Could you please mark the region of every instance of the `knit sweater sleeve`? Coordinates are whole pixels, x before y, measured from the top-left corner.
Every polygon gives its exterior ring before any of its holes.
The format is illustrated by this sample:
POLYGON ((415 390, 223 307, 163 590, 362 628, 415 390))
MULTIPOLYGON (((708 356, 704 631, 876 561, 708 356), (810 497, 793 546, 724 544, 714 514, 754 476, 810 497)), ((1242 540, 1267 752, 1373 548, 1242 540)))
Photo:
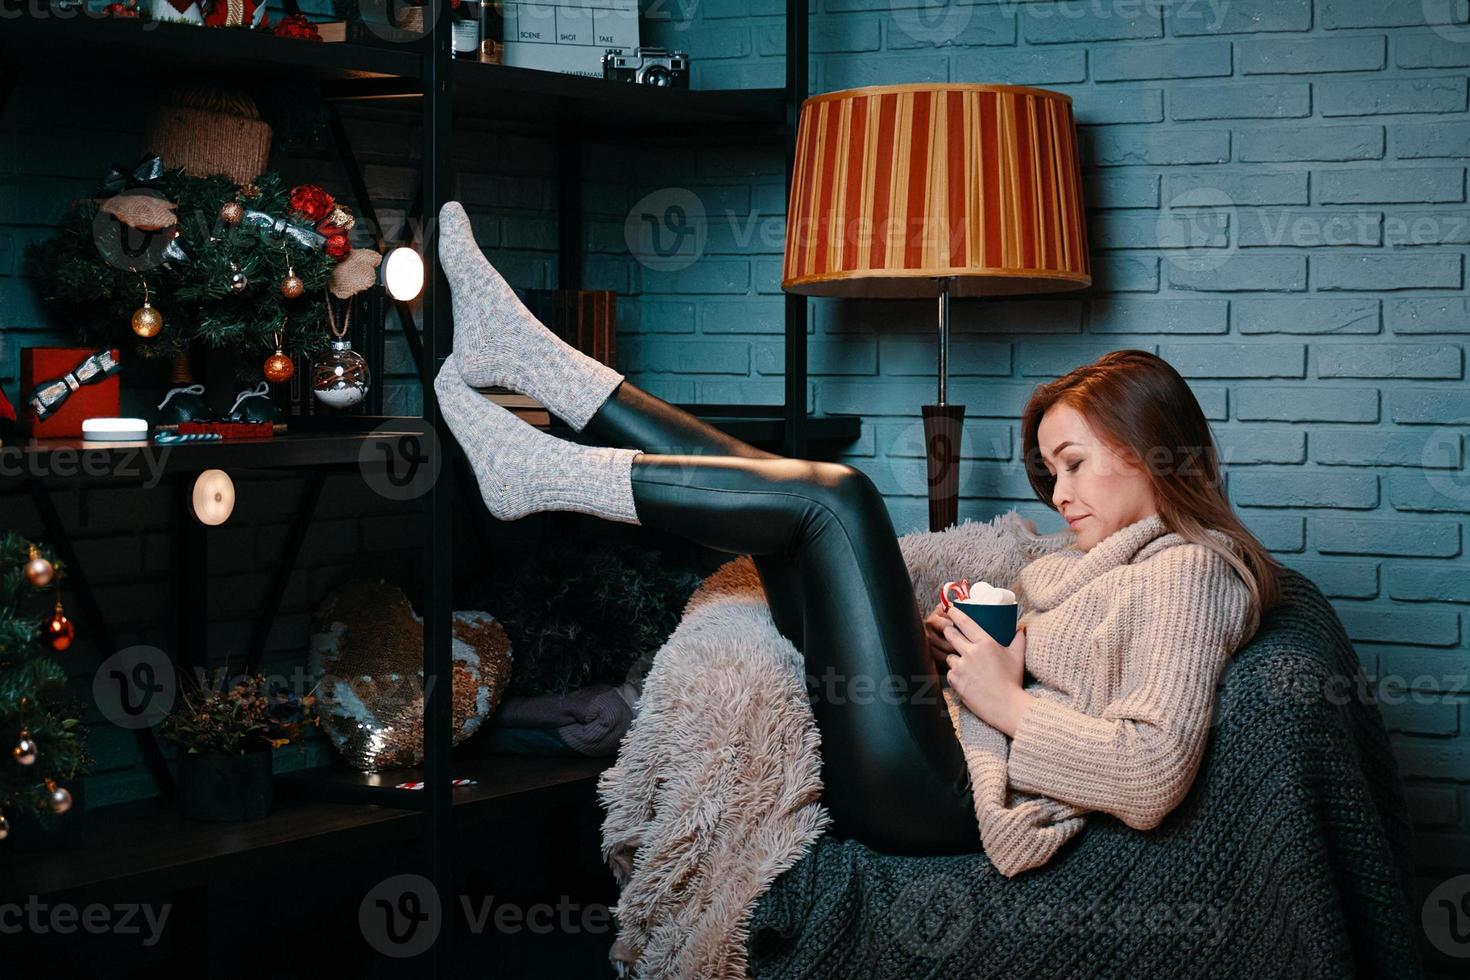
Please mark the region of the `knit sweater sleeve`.
POLYGON ((1023 714, 1012 740, 1007 765, 1009 783, 1017 790, 1044 794, 1061 801, 1115 815, 1130 827, 1142 830, 1156 826, 1186 795, 1196 775, 1211 727, 1218 680, 1244 635, 1250 614, 1250 591, 1224 558, 1198 543, 1175 546, 1148 560, 1149 574, 1140 577, 1141 594, 1119 602, 1113 637, 1100 636, 1097 641, 1121 644, 1124 658, 1119 693, 1096 717, 1039 693, 1023 714))

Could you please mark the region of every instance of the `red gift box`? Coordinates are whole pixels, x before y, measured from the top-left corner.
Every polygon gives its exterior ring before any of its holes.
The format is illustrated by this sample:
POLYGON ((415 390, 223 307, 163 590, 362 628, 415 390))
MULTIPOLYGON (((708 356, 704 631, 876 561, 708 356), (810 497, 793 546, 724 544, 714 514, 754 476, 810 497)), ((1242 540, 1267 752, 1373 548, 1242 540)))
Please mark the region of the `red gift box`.
POLYGON ((256 423, 246 422, 205 422, 189 421, 179 423, 176 430, 181 434, 219 434, 223 440, 266 438, 272 438, 274 434, 274 423, 266 421, 256 423))
MULTIPOLYGON (((82 422, 89 418, 118 416, 120 408, 120 390, 119 375, 115 373, 91 384, 82 385, 72 392, 56 412, 43 421, 37 419, 35 411, 27 403, 24 407, 24 417, 31 434, 36 438, 74 438, 82 436, 82 422)), ((21 349, 21 399, 27 399, 37 384, 63 377, 98 350, 94 347, 70 348, 47 347, 21 349)), ((114 360, 119 358, 118 349, 111 349, 114 360)))

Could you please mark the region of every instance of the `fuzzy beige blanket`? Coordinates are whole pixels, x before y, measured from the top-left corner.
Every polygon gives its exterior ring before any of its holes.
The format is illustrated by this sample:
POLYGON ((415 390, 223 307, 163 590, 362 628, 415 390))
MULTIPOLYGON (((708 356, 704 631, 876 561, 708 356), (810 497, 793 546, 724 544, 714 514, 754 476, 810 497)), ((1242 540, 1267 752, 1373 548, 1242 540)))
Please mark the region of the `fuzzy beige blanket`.
MULTIPOLYGON (((805 692, 803 656, 775 627, 751 557, 741 555, 718 568, 688 600, 679 625, 655 655, 632 726, 622 740, 617 762, 599 776, 598 793, 604 809, 602 852, 621 890, 614 911, 619 932, 609 957, 621 974, 653 980, 739 980, 746 976, 747 924, 757 901, 779 874, 791 867, 828 827, 830 819, 821 802, 820 739, 805 692)), ((961 577, 1009 585, 1028 561, 1069 544, 1071 531, 1040 536, 1013 510, 988 522, 967 521, 942 532, 915 531, 899 538, 921 614, 928 614, 944 581, 961 577)), ((960 739, 972 738, 977 719, 956 705, 945 688, 960 739)), ((973 777, 994 775, 974 771, 984 758, 967 750, 973 777)))

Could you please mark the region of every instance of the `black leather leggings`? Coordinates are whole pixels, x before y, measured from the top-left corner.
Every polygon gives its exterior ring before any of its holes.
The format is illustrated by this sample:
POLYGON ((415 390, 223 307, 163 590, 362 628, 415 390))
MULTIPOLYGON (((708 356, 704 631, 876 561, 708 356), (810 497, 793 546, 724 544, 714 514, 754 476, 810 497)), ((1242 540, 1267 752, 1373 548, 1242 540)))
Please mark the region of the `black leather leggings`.
POLYGON ((821 739, 823 801, 832 816, 831 832, 891 854, 971 853, 981 848, 968 771, 942 696, 939 669, 928 650, 912 584, 884 501, 868 475, 846 464, 792 459, 759 450, 624 380, 588 422, 583 432, 601 444, 643 449, 632 465, 633 498, 641 524, 672 531, 718 551, 751 555, 762 581, 775 625, 805 657, 808 693, 821 739))

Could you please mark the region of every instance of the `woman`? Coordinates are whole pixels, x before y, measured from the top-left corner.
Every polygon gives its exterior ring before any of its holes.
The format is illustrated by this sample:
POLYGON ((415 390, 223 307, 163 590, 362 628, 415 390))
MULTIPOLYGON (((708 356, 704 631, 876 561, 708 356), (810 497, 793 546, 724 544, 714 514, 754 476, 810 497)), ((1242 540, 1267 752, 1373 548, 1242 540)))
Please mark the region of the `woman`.
MULTIPOLYGON (((535 511, 566 510, 673 531, 716 550, 753 556, 777 627, 804 655, 808 678, 825 682, 811 705, 821 737, 824 792, 833 832, 893 853, 951 853, 977 850, 977 815, 985 819, 947 707, 935 690, 940 656, 950 660, 947 678, 977 718, 1010 735, 1037 707, 1021 683, 1027 631, 1042 639, 1049 614, 1027 608, 1027 626, 1008 649, 1000 647, 958 610, 919 618, 909 574, 885 504, 868 476, 846 464, 790 459, 759 450, 650 395, 554 336, 527 311, 477 247, 462 206, 450 201, 440 212, 439 252, 454 303, 454 350, 434 381, 440 409, 471 463, 486 504, 496 517, 509 521, 535 511), (473 390, 499 384, 534 397, 597 446, 560 440, 527 424, 473 390), (892 680, 902 696, 873 694, 892 680)), ((1027 460, 1043 442, 1046 471, 1030 473, 1041 499, 1075 518, 1078 547, 1032 562, 1027 569, 1118 540, 1116 532, 1147 528, 1155 539, 1164 533, 1157 516, 1148 526, 1137 519, 1154 511, 1198 542, 1216 527, 1245 549, 1228 567, 1255 577, 1250 595, 1269 604, 1274 584, 1265 551, 1238 525, 1213 480, 1213 456, 1204 466, 1203 479, 1166 473, 1141 479, 1111 468, 1100 437, 1131 425, 1134 416, 1060 408, 1054 413, 1027 409, 1027 460), (1104 423, 1095 436, 1085 425, 1088 419, 1104 423)), ((1146 417, 1207 444, 1209 429, 1181 381, 1146 417)), ((1053 684, 1076 682, 1062 666, 1067 651, 1037 645, 1053 684)), ((1037 392, 1060 404, 1064 379, 1037 392)), ((1105 398, 1127 384, 1126 368, 1114 384, 1096 389, 1105 398)), ((1034 779, 1046 778, 1046 766, 1033 764, 1034 779)), ((1048 724, 1069 719, 1048 713, 1048 724)))

